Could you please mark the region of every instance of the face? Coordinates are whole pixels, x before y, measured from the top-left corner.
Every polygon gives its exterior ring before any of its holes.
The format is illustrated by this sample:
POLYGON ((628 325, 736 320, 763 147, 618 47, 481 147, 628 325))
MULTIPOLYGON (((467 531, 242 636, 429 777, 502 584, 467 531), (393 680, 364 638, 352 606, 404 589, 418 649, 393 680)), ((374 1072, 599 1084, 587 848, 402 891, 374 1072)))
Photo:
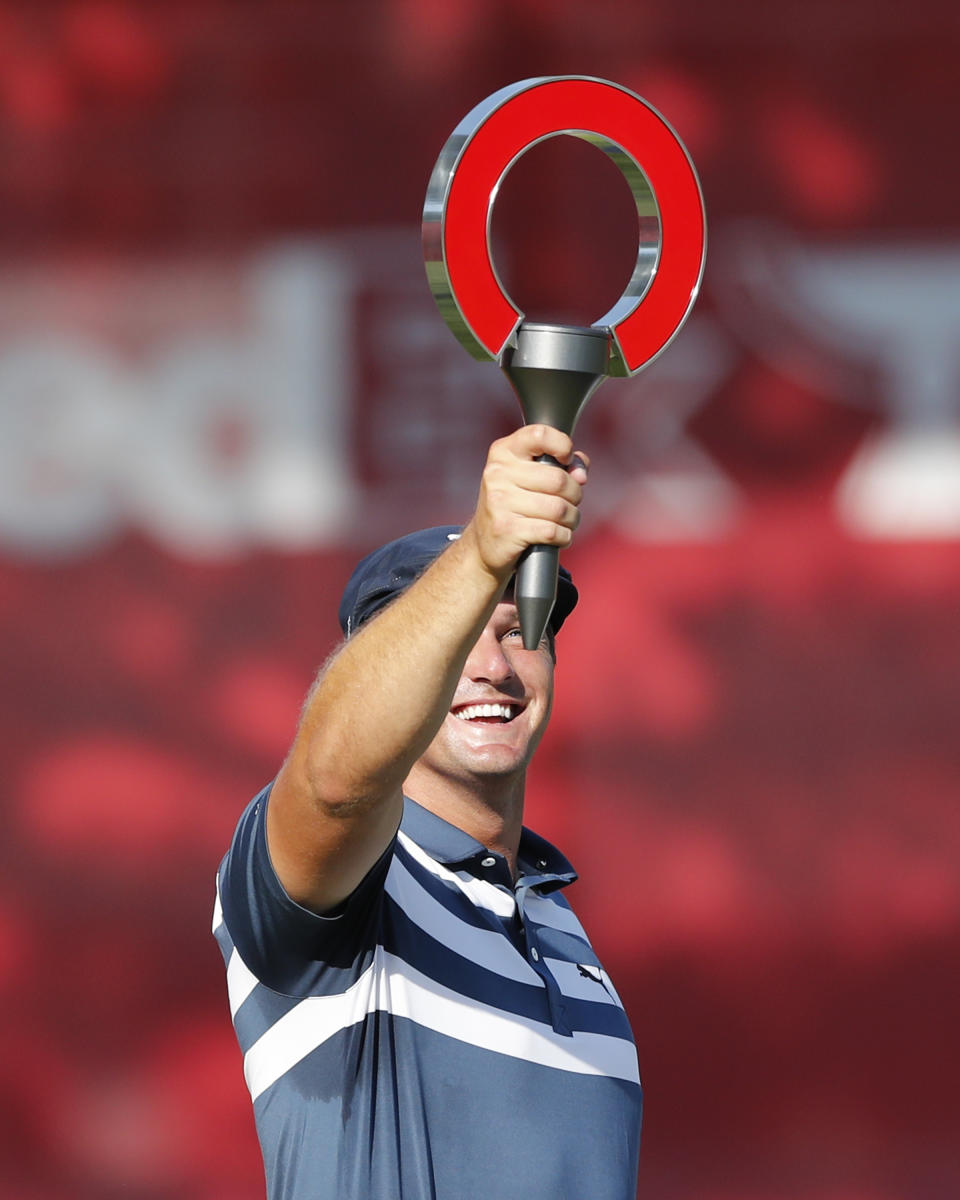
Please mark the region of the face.
POLYGON ((500 777, 523 774, 547 725, 552 705, 554 666, 552 651, 546 639, 533 651, 524 650, 516 607, 507 599, 498 606, 467 659, 449 711, 434 740, 420 760, 420 765, 445 776, 459 778, 500 777))

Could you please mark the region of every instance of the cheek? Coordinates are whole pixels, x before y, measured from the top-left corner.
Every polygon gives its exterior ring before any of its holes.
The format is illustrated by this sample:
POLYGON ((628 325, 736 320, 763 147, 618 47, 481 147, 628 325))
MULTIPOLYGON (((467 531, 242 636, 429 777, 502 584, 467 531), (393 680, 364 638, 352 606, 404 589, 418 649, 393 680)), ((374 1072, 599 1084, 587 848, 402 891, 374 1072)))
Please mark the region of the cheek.
POLYGON ((527 684, 529 692, 536 697, 545 715, 549 715, 552 709, 553 701, 553 681, 552 670, 541 672, 527 680, 527 684))
POLYGON ((515 675, 522 680, 529 689, 541 691, 545 688, 552 688, 554 669, 554 659, 545 640, 535 651, 524 650, 521 643, 505 651, 505 655, 515 675))

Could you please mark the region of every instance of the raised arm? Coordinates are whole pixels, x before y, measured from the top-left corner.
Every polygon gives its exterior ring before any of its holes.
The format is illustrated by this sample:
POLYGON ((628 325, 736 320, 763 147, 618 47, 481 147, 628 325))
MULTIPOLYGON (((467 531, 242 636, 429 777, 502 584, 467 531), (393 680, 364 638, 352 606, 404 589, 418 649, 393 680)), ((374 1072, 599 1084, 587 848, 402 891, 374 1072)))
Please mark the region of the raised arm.
POLYGON ((290 897, 316 912, 327 912, 351 893, 388 845, 401 821, 403 781, 442 725, 468 655, 494 609, 524 550, 533 544, 569 545, 577 525, 587 465, 581 455, 575 459, 571 439, 555 429, 534 424, 492 444, 483 473, 476 509, 463 533, 410 588, 349 639, 324 668, 310 695, 293 746, 274 783, 267 814, 267 837, 273 865, 290 897), (568 467, 564 470, 534 461, 547 453, 568 467))

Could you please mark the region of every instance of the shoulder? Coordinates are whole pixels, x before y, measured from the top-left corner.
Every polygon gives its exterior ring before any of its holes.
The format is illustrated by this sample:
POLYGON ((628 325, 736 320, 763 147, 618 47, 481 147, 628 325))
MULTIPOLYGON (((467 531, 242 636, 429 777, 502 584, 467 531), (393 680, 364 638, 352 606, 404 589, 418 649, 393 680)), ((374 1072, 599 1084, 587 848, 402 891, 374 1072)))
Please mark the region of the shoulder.
POLYGON ((308 994, 317 983, 318 973, 328 968, 349 969, 361 959, 376 937, 376 918, 385 879, 396 845, 392 842, 353 892, 332 914, 319 915, 301 906, 287 894, 272 865, 266 839, 266 813, 272 785, 268 785, 251 800, 240 817, 229 850, 222 861, 217 878, 217 904, 225 935, 247 970, 272 989, 287 994, 308 994))

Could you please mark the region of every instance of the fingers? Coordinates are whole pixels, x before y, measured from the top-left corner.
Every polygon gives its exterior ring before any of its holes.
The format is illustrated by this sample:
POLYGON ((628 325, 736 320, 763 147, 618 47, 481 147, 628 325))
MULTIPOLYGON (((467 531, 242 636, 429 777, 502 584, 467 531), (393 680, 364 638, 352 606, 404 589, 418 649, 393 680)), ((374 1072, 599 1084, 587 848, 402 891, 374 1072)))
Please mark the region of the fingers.
POLYGON ((569 436, 547 425, 529 425, 491 445, 484 471, 473 525, 485 564, 499 573, 511 569, 520 555, 529 545, 544 544, 562 547, 569 545, 580 520, 579 509, 589 470, 589 457, 575 449, 569 436), (537 462, 542 455, 550 455, 557 463, 537 462))
POLYGON ((589 456, 583 451, 575 449, 571 437, 549 426, 536 424, 523 427, 514 434, 502 441, 508 445, 514 442, 513 451, 520 457, 530 457, 537 459, 544 454, 548 454, 564 467, 567 472, 581 487, 586 483, 589 472, 589 456))
POLYGON ((530 425, 495 443, 491 450, 490 461, 510 462, 518 483, 532 491, 550 492, 564 496, 575 505, 582 501, 582 489, 587 481, 589 470, 589 459, 585 452, 574 449, 573 442, 569 436, 546 425, 530 425), (559 466, 537 461, 545 454, 558 461, 559 466))
POLYGON ((581 504, 586 477, 586 466, 583 458, 576 458, 569 438, 558 433, 557 437, 538 437, 520 438, 514 435, 495 443, 491 448, 484 474, 485 483, 509 506, 517 505, 516 511, 524 515, 538 515, 568 525, 573 525, 574 514, 569 511, 581 504), (537 461, 541 454, 551 454, 560 463, 537 461))
POLYGON ((579 504, 582 500, 584 484, 568 469, 548 463, 532 462, 520 460, 516 463, 502 468, 516 485, 529 491, 560 496, 574 504, 579 504))
MULTIPOLYGON (((503 494, 502 498, 510 511, 518 516, 555 523, 571 530, 577 529, 580 519, 578 500, 569 498, 565 495, 551 490, 541 490, 515 485, 513 490, 503 494)), ((579 493, 579 485, 574 485, 579 493)))
POLYGON ((589 470, 589 458, 583 451, 576 451, 569 467, 570 474, 582 487, 587 481, 589 470))
POLYGON ((572 440, 568 435, 550 426, 542 424, 530 424, 522 427, 495 445, 504 446, 522 458, 535 459, 544 454, 550 455, 565 466, 571 465, 576 454, 572 440))

